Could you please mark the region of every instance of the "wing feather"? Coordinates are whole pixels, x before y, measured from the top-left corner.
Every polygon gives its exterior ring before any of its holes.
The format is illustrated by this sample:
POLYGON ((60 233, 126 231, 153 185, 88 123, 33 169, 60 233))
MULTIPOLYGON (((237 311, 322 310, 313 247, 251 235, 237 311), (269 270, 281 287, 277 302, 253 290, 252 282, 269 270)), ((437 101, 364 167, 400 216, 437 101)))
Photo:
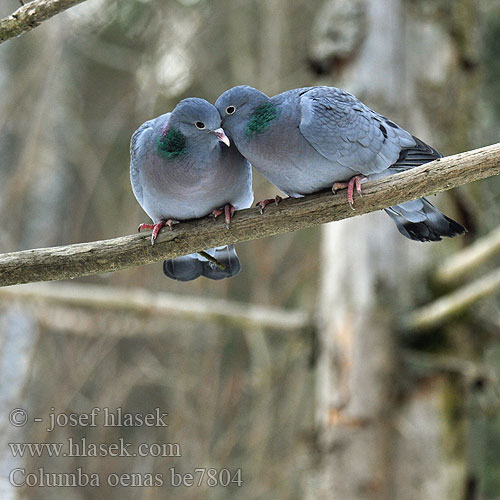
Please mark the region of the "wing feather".
POLYGON ((134 133, 132 136, 130 146, 130 175, 133 192, 140 205, 143 206, 143 185, 141 177, 142 168, 146 159, 148 142, 150 141, 154 126, 155 120, 149 120, 141 125, 134 133))
POLYGON ((403 149, 413 147, 416 143, 413 137, 406 131, 369 108, 352 95, 342 90, 332 87, 313 87, 300 95, 301 120, 299 126, 300 131, 306 139, 320 154, 342 166, 349 168, 363 175, 368 175, 382 172, 397 162, 403 149))

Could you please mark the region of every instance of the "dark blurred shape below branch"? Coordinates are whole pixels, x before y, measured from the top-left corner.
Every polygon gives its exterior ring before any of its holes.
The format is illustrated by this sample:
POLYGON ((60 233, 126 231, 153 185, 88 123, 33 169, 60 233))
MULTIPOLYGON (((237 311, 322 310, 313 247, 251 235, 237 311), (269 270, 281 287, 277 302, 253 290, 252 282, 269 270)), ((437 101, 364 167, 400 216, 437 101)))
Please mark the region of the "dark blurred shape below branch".
POLYGON ((26 32, 35 28, 45 21, 65 10, 86 0, 33 0, 18 9, 10 15, 0 20, 0 43, 21 35, 26 32))
POLYGON ((49 281, 114 271, 193 253, 207 248, 256 239, 315 226, 327 222, 336 221, 371 212, 414 199, 450 189, 481 179, 500 174, 500 143, 490 146, 444 158, 390 177, 363 184, 363 198, 357 198, 354 212, 350 207, 344 190, 333 196, 330 191, 314 194, 298 199, 286 199, 277 207, 270 205, 262 216, 255 207, 236 212, 230 230, 226 229, 223 221, 214 222, 206 218, 185 222, 175 227, 173 231, 163 231, 152 248, 148 234, 137 234, 108 240, 58 247, 28 250, 0 255, 0 286, 40 281, 49 281))

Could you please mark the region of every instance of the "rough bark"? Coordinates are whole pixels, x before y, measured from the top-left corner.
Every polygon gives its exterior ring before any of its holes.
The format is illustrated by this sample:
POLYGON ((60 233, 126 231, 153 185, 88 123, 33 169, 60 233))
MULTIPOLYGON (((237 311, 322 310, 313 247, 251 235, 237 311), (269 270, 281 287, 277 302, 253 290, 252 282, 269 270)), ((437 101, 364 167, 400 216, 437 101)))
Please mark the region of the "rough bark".
POLYGON ((149 242, 149 235, 145 233, 108 240, 58 247, 28 250, 0 255, 0 285, 4 286, 31 282, 56 280, 113 271, 175 257, 226 244, 252 240, 318 225, 323 223, 345 219, 371 212, 409 200, 443 191, 500 173, 500 144, 490 146, 451 156, 384 179, 368 182, 364 185, 362 198, 357 198, 354 211, 346 201, 346 193, 341 191, 336 196, 327 191, 302 198, 284 200, 279 207, 267 207, 266 212, 261 216, 255 208, 238 211, 229 231, 225 227, 223 221, 200 219, 175 226, 174 231, 163 231, 152 248, 149 242))
POLYGON ((34 0, 21 7, 9 16, 0 20, 0 43, 4 42, 10 39, 21 35, 37 27, 43 22, 75 5, 86 0, 34 0))

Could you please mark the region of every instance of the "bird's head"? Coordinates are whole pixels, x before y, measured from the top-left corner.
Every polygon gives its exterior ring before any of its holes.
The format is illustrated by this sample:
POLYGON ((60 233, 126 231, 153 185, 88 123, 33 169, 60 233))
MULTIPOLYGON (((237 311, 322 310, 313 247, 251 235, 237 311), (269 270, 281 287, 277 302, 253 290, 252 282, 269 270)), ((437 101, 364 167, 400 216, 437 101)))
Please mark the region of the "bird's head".
POLYGON ((262 92, 252 87, 243 85, 232 88, 223 93, 217 100, 215 105, 222 118, 222 126, 232 135, 237 136, 237 127, 247 122, 257 108, 263 104, 270 101, 269 97, 262 92))
POLYGON ((168 128, 178 130, 187 140, 208 146, 210 149, 216 146, 219 141, 224 143, 226 146, 230 146, 230 141, 221 126, 221 118, 216 108, 206 100, 198 98, 188 98, 181 101, 173 110, 168 124, 168 128))

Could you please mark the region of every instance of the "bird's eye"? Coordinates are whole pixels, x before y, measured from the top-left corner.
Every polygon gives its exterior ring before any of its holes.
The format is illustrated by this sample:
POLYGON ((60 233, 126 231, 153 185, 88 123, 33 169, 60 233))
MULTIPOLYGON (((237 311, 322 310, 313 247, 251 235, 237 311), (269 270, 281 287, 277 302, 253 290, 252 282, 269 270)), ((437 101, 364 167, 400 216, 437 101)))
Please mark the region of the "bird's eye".
POLYGON ((197 121, 195 124, 196 127, 201 130, 205 129, 206 127, 204 123, 200 121, 197 121))
POLYGON ((228 106, 225 111, 226 111, 226 114, 230 115, 234 113, 236 110, 237 109, 233 106, 228 106))

